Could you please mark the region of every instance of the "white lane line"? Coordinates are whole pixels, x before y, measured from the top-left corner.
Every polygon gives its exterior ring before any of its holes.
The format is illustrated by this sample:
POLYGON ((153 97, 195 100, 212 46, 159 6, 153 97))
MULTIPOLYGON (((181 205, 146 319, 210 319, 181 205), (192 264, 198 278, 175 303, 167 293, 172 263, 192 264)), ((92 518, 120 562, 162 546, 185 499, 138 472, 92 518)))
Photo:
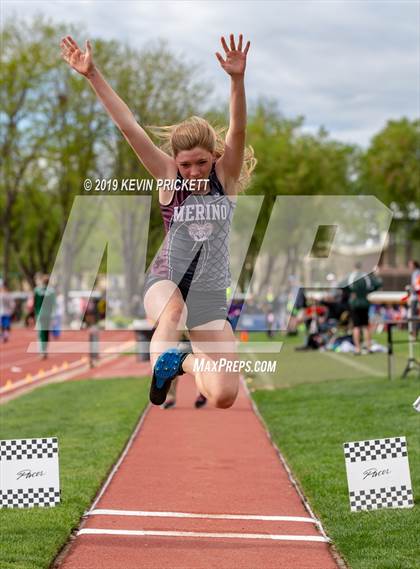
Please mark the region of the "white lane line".
POLYGON ((368 373, 377 377, 384 377, 384 372, 380 372, 372 368, 357 361, 355 361, 345 357, 342 355, 331 352, 322 352, 322 353, 339 362, 347 365, 365 373, 368 373))
POLYGON ((309 517, 280 516, 274 515, 225 514, 213 514, 191 513, 175 512, 153 511, 120 510, 108 509, 95 509, 88 512, 84 515, 101 515, 124 516, 149 517, 182 518, 207 519, 228 520, 245 520, 268 521, 278 521, 301 522, 319 524, 320 522, 316 519, 309 517))
MULTIPOLYGON (((304 506, 307 511, 313 519, 316 519, 314 514, 303 492, 294 477, 283 455, 277 446, 258 408, 250 394, 250 392, 243 376, 241 376, 241 383, 254 412, 266 434, 268 439, 275 451, 282 465, 286 471, 289 479, 291 483, 294 487, 304 506)), ((323 537, 324 540, 329 543, 331 541, 327 535, 320 520, 317 520, 318 525, 318 529, 323 537)))
POLYGON ((224 539, 262 539, 284 541, 300 541, 323 542, 329 541, 326 537, 307 535, 309 536, 272 534, 258 534, 236 533, 218 533, 196 532, 168 531, 144 530, 120 530, 108 529, 87 528, 79 530, 78 535, 105 535, 128 536, 150 536, 173 537, 182 537, 224 539))

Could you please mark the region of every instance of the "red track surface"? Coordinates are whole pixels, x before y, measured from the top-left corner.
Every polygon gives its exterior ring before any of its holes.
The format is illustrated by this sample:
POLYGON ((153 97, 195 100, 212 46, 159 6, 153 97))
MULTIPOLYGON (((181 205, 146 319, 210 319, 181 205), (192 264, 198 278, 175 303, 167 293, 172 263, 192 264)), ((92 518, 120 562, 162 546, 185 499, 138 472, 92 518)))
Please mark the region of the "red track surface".
MULTIPOLYGON (((27 352, 31 343, 37 343, 36 331, 32 329, 13 329, 9 342, 0 344, 0 389, 8 384, 9 388, 2 393, 8 394, 15 390, 16 386, 26 378, 44 374, 48 377, 61 374, 68 368, 86 365, 86 360, 89 354, 85 352, 88 341, 88 334, 87 330, 77 331, 63 331, 59 340, 51 339, 48 360, 42 360, 39 353, 27 352), (65 353, 53 353, 65 346, 70 346, 70 342, 78 343, 86 348, 82 351, 77 349, 77 343, 72 351, 65 353)), ((134 336, 132 331, 101 331, 100 336, 100 342, 117 342, 134 341, 134 336)))
MULTIPOLYGON (((89 529, 131 530, 223 534, 210 537, 167 535, 162 536, 104 535, 78 534, 60 565, 60 569, 326 569, 337 567, 328 545, 321 542, 299 541, 274 541, 267 539, 247 538, 244 534, 321 536, 314 523, 229 519, 208 519, 209 514, 229 514, 310 517, 299 497, 254 411, 243 387, 233 408, 224 411, 211 408, 193 409, 195 390, 191 376, 184 376, 179 386, 177 407, 170 410, 150 407, 127 453, 94 508, 98 509, 152 512, 146 516, 90 515, 84 522, 82 532, 89 529), (155 512, 203 514, 203 518, 158 517, 155 512), (237 534, 233 539, 225 534, 237 534)), ((126 367, 130 365, 125 356, 126 367)))
MULTIPOLYGON (((255 413, 246 392, 242 387, 237 401, 231 410, 194 409, 195 388, 191 376, 184 376, 179 386, 177 408, 166 411, 151 407, 121 464, 93 509, 138 511, 144 515, 129 516, 99 513, 89 516, 83 524, 82 533, 93 529, 114 531, 167 532, 163 535, 78 535, 60 565, 61 569, 298 569, 328 569, 337 567, 328 545, 322 542, 305 541, 305 536, 322 537, 313 522, 252 519, 226 519, 226 515, 281 516, 310 518, 255 413), (200 514, 200 517, 174 517, 180 512, 200 514), (270 536, 282 536, 286 540, 257 539, 270 536), (302 536, 303 541, 289 541, 287 536, 302 536)), ((10 342, 1 346, 1 386, 8 381, 15 383, 30 374, 36 375, 42 368, 47 376, 53 365, 58 369, 52 375, 63 375, 61 365, 65 362, 77 370, 80 361, 79 378, 119 377, 144 374, 150 371, 149 363, 135 361, 133 356, 121 356, 109 361, 102 361, 100 367, 82 372, 85 353, 51 354, 47 360, 41 360, 37 353, 27 353, 28 343, 36 341, 35 330, 14 330, 10 342)), ((132 331, 101 332, 101 341, 122 342, 133 340, 132 331)), ((87 342, 87 331, 63 333, 59 342, 87 342)))

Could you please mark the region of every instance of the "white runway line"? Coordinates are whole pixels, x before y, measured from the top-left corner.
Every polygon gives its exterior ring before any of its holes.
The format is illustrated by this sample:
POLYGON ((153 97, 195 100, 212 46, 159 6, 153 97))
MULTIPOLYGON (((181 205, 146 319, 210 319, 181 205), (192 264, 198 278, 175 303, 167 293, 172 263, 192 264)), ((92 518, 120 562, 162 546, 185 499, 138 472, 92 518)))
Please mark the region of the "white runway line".
POLYGON ((144 517, 186 518, 201 519, 234 520, 276 521, 300 522, 318 524, 321 523, 316 519, 309 517, 280 516, 274 515, 261 515, 239 514, 213 514, 191 513, 175 512, 153 511, 119 510, 109 509, 95 509, 90 511, 85 514, 90 516, 97 515, 127 516, 144 517))
POLYGON ((330 352, 321 352, 324 354, 338 361, 365 373, 368 373, 377 377, 384 377, 385 372, 380 372, 375 369, 371 368, 368 366, 364 365, 358 361, 355 361, 345 357, 342 357, 342 354, 338 354, 330 352))
MULTIPOLYGON (((314 514, 303 492, 295 479, 287 462, 280 450, 277 446, 263 418, 250 394, 248 387, 242 375, 241 378, 241 382, 247 396, 254 412, 266 434, 268 439, 276 453, 280 461, 286 472, 291 483, 295 489, 305 508, 312 518, 312 519, 316 519, 314 514)), ((320 532, 324 541, 330 544, 331 540, 327 535, 320 520, 317 520, 318 525, 318 529, 320 532)))
POLYGON ((147 536, 174 537, 183 537, 221 539, 261 539, 281 541, 299 541, 322 542, 330 541, 325 537, 308 535, 309 536, 272 534, 257 534, 235 533, 218 533, 196 532, 168 531, 144 530, 120 530, 108 529, 86 528, 80 530, 77 535, 103 535, 126 536, 138 536, 142 537, 147 536))

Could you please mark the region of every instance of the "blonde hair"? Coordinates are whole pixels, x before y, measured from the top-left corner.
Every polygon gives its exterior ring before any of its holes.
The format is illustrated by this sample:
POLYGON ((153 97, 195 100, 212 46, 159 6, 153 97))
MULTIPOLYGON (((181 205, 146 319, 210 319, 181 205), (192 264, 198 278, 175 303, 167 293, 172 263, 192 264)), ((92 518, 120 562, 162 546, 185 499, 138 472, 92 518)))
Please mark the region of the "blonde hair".
MULTIPOLYGON (((225 148, 225 137, 226 127, 213 128, 207 120, 197 116, 192 116, 178 124, 167 126, 149 126, 148 128, 156 137, 162 141, 161 149, 174 157, 180 152, 186 150, 191 150, 196 147, 200 147, 212 153, 214 152, 217 158, 223 155, 225 148)), ((250 182, 251 175, 257 163, 252 146, 247 146, 244 150, 244 160, 239 178, 236 183, 239 191, 244 191, 250 182)))

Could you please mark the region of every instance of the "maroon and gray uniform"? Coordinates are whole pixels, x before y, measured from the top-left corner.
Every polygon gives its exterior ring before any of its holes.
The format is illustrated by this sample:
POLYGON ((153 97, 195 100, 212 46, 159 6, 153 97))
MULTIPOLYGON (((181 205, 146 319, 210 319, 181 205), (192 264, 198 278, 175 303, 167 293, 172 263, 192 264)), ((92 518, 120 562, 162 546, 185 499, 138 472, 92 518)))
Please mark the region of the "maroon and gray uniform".
MULTIPOLYGON (((210 191, 205 195, 198 195, 184 189, 174 190, 170 205, 160 205, 166 233, 164 243, 150 266, 146 276, 145 293, 156 281, 169 279, 177 284, 187 304, 188 312, 187 326, 191 327, 212 320, 226 317, 226 289, 230 284, 229 241, 230 228, 235 204, 224 192, 213 165, 209 178, 210 191)), ((176 179, 183 181, 179 171, 176 179)))

